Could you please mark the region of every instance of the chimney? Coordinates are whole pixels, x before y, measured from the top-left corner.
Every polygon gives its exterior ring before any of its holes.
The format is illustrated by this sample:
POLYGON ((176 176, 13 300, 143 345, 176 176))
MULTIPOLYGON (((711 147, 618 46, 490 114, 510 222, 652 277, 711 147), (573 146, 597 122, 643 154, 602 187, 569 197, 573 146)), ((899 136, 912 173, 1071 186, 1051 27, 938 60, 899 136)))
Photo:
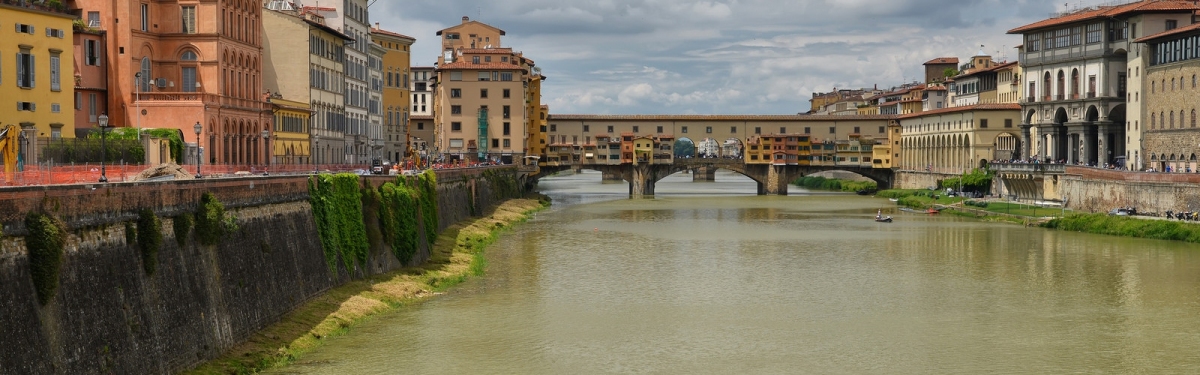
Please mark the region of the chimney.
POLYGON ((462 23, 464 24, 470 21, 469 17, 467 16, 463 16, 462 19, 462 23))
POLYGON ((375 29, 381 29, 380 24, 381 23, 377 22, 375 24, 375 29))

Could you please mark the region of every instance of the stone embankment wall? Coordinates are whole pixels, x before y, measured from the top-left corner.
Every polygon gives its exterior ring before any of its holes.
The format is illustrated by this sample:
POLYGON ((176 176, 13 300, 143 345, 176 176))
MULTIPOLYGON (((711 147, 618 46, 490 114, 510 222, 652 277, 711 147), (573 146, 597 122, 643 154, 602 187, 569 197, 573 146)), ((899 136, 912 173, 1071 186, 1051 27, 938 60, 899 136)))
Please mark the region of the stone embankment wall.
POLYGON ((1108 171, 1090 168, 1068 167, 1065 175, 1060 178, 1060 192, 1069 209, 1087 212, 1105 212, 1118 207, 1136 207, 1139 211, 1163 213, 1168 210, 1177 211, 1200 211, 1200 174, 1170 174, 1108 171))
MULTIPOLYGON (((87 373, 173 373, 222 354, 314 296, 352 279, 343 269, 328 267, 310 204, 307 177, 270 177, 175 182, 98 185, 91 187, 69 186, 37 187, 0 190, 0 223, 5 231, 0 237, 0 348, 0 373, 46 374, 87 373), (69 228, 55 295, 44 305, 39 302, 31 276, 24 219, 32 211, 60 218, 69 228), (200 246, 193 230, 187 240, 175 241, 172 218, 195 213, 202 193, 212 193, 236 219, 238 230, 225 235, 216 246, 200 246), (135 221, 140 209, 151 209, 162 221, 162 242, 157 254, 157 270, 149 276, 143 268, 143 252, 126 241, 126 222, 135 221)), ((502 199, 491 194, 496 179, 483 178, 483 170, 438 173, 442 228, 502 199)), ((388 272, 401 266, 388 251, 372 251, 370 273, 388 272)), ((365 177, 364 181, 376 187, 395 178, 365 177)), ((516 170, 509 168, 490 173, 511 176, 516 170)))
POLYGON ((920 172, 908 172, 896 171, 894 177, 893 188, 900 189, 926 189, 937 186, 939 181, 949 178, 960 177, 959 175, 955 175, 920 172))

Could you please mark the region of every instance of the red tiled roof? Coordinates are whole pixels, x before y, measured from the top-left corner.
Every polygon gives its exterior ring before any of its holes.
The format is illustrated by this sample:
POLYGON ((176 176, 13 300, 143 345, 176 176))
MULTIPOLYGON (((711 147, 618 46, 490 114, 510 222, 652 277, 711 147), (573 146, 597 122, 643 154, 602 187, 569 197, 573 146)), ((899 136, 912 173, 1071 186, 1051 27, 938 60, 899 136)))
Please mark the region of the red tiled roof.
POLYGON ((1084 10, 1054 18, 1047 19, 1009 30, 1007 34, 1019 34, 1030 31, 1093 19, 1114 17, 1144 12, 1169 12, 1184 11, 1191 13, 1200 10, 1200 6, 1193 1, 1175 0, 1146 0, 1138 2, 1116 6, 1102 6, 1095 9, 1084 10))
POLYGON ((1184 33, 1190 31, 1200 29, 1200 23, 1196 23, 1191 25, 1170 30, 1151 35, 1136 40, 1134 41, 1139 43, 1143 42, 1147 42, 1156 39, 1176 34, 1184 33))
POLYGON ((371 32, 374 34, 378 34, 395 37, 415 41, 416 38, 378 28, 371 28, 371 32))
POLYGON ((947 91, 947 88, 943 86, 933 86, 926 88, 926 91, 947 91))
POLYGON ((1020 110, 1020 104, 1012 103, 998 104, 990 103, 988 104, 978 104, 966 106, 944 108, 921 112, 902 115, 897 118, 900 119, 906 119, 950 113, 970 111, 993 110, 1020 110))
POLYGON ((605 115, 583 114, 551 114, 548 119, 563 121, 577 120, 594 121, 724 121, 843 121, 866 120, 885 120, 894 119, 896 115, 605 115))
POLYGON ((464 61, 460 61, 458 62, 443 64, 436 69, 441 70, 452 70, 456 69, 479 70, 518 70, 523 69, 520 67, 511 63, 499 62, 491 62, 476 64, 464 61))
POLYGON ((940 64, 958 64, 960 60, 956 57, 939 57, 924 63, 923 65, 940 64))

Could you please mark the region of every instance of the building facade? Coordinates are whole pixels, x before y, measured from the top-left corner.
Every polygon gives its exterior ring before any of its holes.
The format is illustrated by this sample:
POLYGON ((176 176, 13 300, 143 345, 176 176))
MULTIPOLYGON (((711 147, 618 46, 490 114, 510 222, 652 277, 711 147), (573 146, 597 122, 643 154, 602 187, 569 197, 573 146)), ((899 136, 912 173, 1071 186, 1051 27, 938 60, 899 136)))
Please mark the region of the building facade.
MULTIPOLYGON (((352 38, 327 25, 321 11, 315 8, 297 6, 292 2, 277 0, 269 3, 263 16, 264 32, 264 88, 287 100, 306 103, 311 116, 307 128, 308 145, 303 148, 307 153, 303 161, 312 164, 344 163, 345 145, 344 69, 343 60, 345 46, 352 38), (296 79, 307 75, 308 79, 296 79), (295 48, 302 45, 308 48, 295 48)), ((275 150, 279 150, 279 146, 288 147, 277 143, 275 150)))
POLYGON ((1145 127, 1141 132, 1141 148, 1134 153, 1133 157, 1142 157, 1146 168, 1177 173, 1197 173, 1197 156, 1200 152, 1200 130, 1197 126, 1197 99, 1200 95, 1200 27, 1199 23, 1140 38, 1135 41, 1146 47, 1143 55, 1144 77, 1143 81, 1144 99, 1142 109, 1147 114, 1142 123, 1145 127))
POLYGON ((371 44, 369 48, 368 57, 368 123, 365 136, 366 147, 360 150, 364 153, 358 156, 355 163, 363 163, 384 159, 383 151, 385 147, 383 136, 384 113, 383 109, 383 59, 387 49, 377 44, 371 44))
POLYGON ((106 33, 101 30, 93 29, 86 25, 74 28, 74 75, 75 99, 74 108, 75 112, 74 125, 77 133, 98 128, 98 116, 108 112, 108 77, 107 68, 109 63, 105 54, 106 33))
POLYGON ((432 83, 435 82, 436 72, 435 67, 411 67, 411 99, 409 107, 411 111, 408 127, 411 145, 414 155, 425 157, 429 155, 430 146, 435 142, 433 107, 433 98, 434 92, 432 83))
POLYGON ((377 23, 375 28, 371 28, 372 40, 386 51, 382 61, 383 86, 382 97, 382 106, 384 113, 383 138, 384 145, 383 152, 384 158, 395 163, 402 161, 409 148, 409 118, 413 115, 410 103, 412 97, 410 79, 411 58, 409 49, 414 42, 415 38, 381 29, 377 23))
POLYGON ((1024 144, 1031 147, 1024 153, 1041 159, 1088 165, 1124 165, 1131 159, 1136 169, 1141 154, 1139 133, 1125 130, 1132 127, 1130 121, 1144 116, 1139 105, 1143 93, 1129 93, 1129 86, 1136 86, 1145 67, 1138 61, 1145 50, 1131 42, 1136 38, 1191 24, 1193 14, 1200 8, 1192 1, 1139 1, 1128 4, 1096 7, 1059 14, 1054 17, 1010 30, 1009 34, 1021 34, 1024 41, 1021 54, 1022 83, 1026 97, 1022 103, 1024 144), (1131 76, 1136 85, 1129 85, 1131 76))
MULTIPOLYGON (((52 8, 34 4, 25 5, 4 3, 0 6, 0 49, 7 63, 0 65, 4 70, 0 80, 0 96, 8 99, 0 108, 0 125, 19 125, 27 141, 25 148, 37 144, 33 140, 37 138, 75 138, 76 113, 70 109, 81 104, 74 101, 76 84, 72 84, 73 70, 63 73, 63 68, 72 69, 75 59, 73 19, 71 15, 52 8)), ((34 162, 36 153, 25 151, 26 160, 34 162)))
POLYGON ((274 116, 272 135, 269 140, 271 157, 270 164, 274 165, 287 164, 311 164, 310 151, 310 121, 312 117, 311 105, 305 101, 294 101, 276 97, 269 98, 274 116))
POLYGON ((261 132, 271 130, 272 116, 262 88, 261 3, 227 0, 207 2, 181 1, 136 2, 103 0, 72 0, 67 2, 68 7, 82 15, 91 28, 105 31, 107 38, 109 115, 110 126, 181 129, 185 134, 193 134, 193 124, 202 123, 202 145, 207 163, 265 165, 267 158, 261 132))
POLYGON ((327 5, 306 7, 306 10, 316 13, 324 17, 328 26, 351 38, 342 50, 342 61, 344 70, 342 86, 343 103, 341 107, 344 113, 343 140, 339 143, 334 143, 334 148, 340 148, 343 153, 334 157, 338 161, 330 160, 331 163, 367 163, 370 149, 370 140, 368 132, 370 121, 369 115, 370 91, 370 61, 371 43, 369 27, 369 13, 366 0, 349 0, 340 2, 335 1, 327 5))
POLYGON ((1019 130, 1020 106, 1016 104, 978 104, 969 106, 953 107, 901 116, 897 119, 901 130, 899 147, 904 155, 895 164, 900 170, 947 174, 960 174, 984 167, 994 160, 1011 160, 1019 157, 1019 130))

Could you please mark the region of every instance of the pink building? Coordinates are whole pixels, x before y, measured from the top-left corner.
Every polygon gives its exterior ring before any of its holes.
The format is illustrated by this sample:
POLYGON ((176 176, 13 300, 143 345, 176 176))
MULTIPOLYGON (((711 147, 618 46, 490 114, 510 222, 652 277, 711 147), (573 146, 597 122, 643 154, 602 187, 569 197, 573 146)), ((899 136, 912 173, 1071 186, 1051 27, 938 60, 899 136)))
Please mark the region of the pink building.
MULTIPOLYGON (((201 145, 205 150, 204 160, 215 163, 260 165, 266 163, 266 141, 260 137, 262 131, 271 129, 272 116, 261 87, 261 3, 255 0, 176 1, 168 0, 68 0, 68 6, 79 13, 91 29, 104 32, 107 79, 108 114, 111 126, 126 127, 181 129, 189 142, 195 141, 194 123, 202 123, 201 145)), ((105 78, 92 78, 85 65, 80 72, 82 82, 105 78)), ((84 98, 84 109, 89 98, 84 98)))

